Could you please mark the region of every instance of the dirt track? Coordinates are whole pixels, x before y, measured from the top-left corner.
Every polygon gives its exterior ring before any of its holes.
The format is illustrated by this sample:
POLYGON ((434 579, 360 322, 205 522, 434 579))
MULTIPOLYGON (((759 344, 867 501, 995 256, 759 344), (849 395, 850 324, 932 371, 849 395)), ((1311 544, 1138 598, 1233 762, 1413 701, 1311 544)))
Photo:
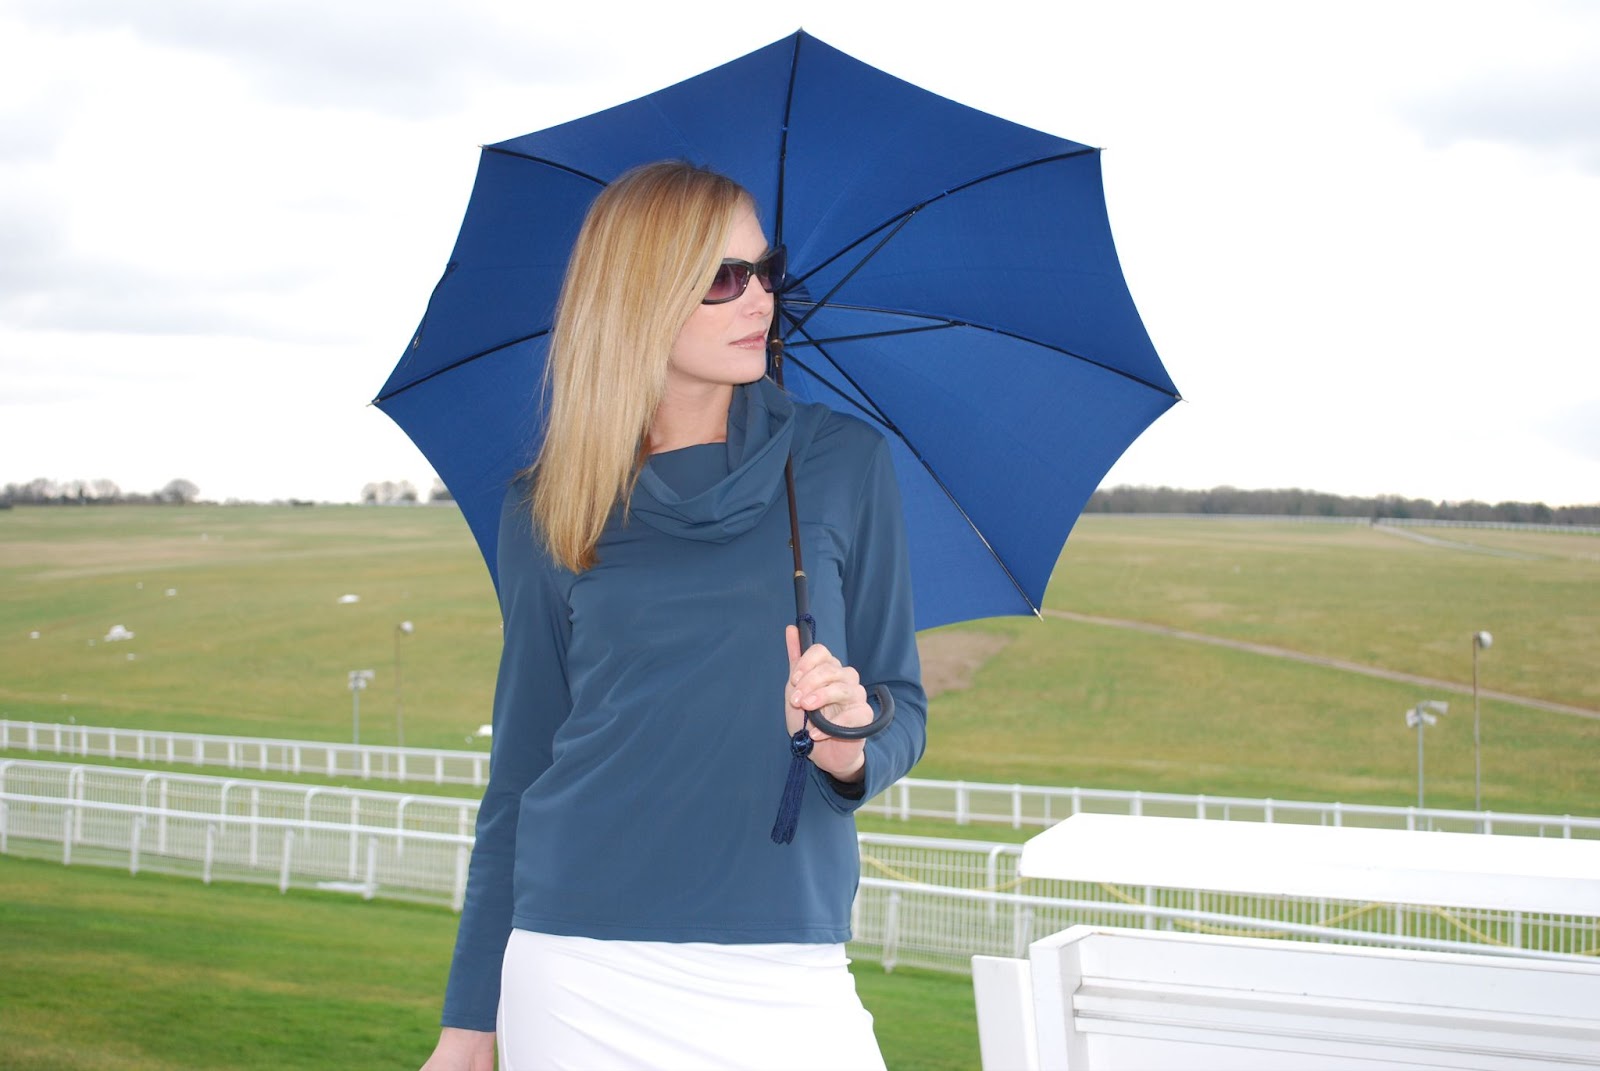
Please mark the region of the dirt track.
MULTIPOLYGON (((1043 615, 1095 626, 1119 628, 1234 649, 1270 657, 1282 658, 1387 680, 1415 684, 1434 690, 1471 695, 1470 685, 1411 674, 1265 645, 1223 638, 1150 623, 1100 617, 1059 610, 1045 609, 1043 615)), ((1480 697, 1568 715, 1600 719, 1600 711, 1487 689, 1479 687, 1480 697)))

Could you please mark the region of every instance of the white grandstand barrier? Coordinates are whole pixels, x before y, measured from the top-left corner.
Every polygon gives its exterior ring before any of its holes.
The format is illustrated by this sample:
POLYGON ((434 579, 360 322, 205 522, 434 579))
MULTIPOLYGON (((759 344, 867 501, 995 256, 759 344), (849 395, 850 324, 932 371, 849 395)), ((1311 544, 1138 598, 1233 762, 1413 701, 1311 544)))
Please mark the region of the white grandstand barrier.
POLYGON ((1027 961, 983 958, 974 963, 975 993, 984 1068, 1048 1068, 1057 1071, 1110 1071, 1154 1067, 1209 1069, 1428 1067, 1510 1071, 1530 1067, 1600 1067, 1600 965, 1391 949, 1329 947, 1192 934, 1152 933, 1124 928, 1078 926, 1034 943, 1027 961))
MULTIPOLYGON (((902 820, 925 818, 968 824, 1003 824, 1015 829, 1048 827, 1076 813, 1103 813, 1289 823, 1600 839, 1600 818, 1250 798, 904 778, 863 806, 866 813, 902 820)), ((292 773, 313 772, 356 778, 483 786, 487 775, 489 756, 479 752, 382 747, 104 728, 0 720, 0 750, 137 760, 136 754, 158 755, 161 762, 292 773)))

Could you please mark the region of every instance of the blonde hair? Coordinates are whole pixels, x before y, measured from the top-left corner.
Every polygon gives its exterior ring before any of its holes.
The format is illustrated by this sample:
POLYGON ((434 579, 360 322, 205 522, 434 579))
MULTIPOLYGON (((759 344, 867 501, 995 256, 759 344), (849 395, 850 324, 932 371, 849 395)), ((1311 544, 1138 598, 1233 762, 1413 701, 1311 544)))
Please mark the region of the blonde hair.
POLYGON ((528 473, 534 477, 530 510, 553 560, 575 573, 595 565, 597 544, 611 510, 628 502, 644 459, 648 432, 663 396, 670 352, 682 328, 701 301, 722 257, 739 209, 752 206, 750 195, 730 178, 683 162, 665 161, 637 167, 608 184, 590 208, 571 254, 555 315, 544 380, 549 402, 545 439, 528 473))

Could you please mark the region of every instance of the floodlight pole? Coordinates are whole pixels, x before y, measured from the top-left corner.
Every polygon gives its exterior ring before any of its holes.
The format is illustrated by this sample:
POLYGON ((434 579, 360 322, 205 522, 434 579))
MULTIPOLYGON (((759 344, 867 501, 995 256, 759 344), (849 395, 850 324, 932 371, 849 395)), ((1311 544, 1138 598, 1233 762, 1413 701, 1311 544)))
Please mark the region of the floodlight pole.
POLYGON ((1418 810, 1425 809, 1424 787, 1424 734, 1426 726, 1437 722, 1437 716, 1448 712, 1448 703, 1443 701, 1423 700, 1405 714, 1407 725, 1416 729, 1417 733, 1418 810))
POLYGON ((374 670, 349 670, 348 679, 348 686, 352 694, 352 726, 353 744, 359 745, 359 700, 361 691, 365 689, 374 676, 374 670))
POLYGON ((1486 631, 1477 631, 1472 636, 1472 681, 1474 716, 1474 749, 1475 783, 1474 810, 1482 811, 1481 784, 1481 750, 1478 682, 1478 654, 1480 650, 1489 648, 1493 643, 1492 635, 1486 631))

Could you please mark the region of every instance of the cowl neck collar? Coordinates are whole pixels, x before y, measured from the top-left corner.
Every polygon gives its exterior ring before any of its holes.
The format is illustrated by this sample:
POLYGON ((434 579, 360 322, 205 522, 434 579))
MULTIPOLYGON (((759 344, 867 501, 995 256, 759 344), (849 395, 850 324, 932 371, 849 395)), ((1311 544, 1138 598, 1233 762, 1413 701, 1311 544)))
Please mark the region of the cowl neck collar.
POLYGON ((706 490, 687 498, 680 496, 647 465, 642 469, 629 506, 632 517, 673 537, 710 542, 725 542, 753 528, 782 492, 784 464, 795 446, 796 408, 791 398, 766 378, 736 387, 729 411, 725 446, 727 474, 706 490))

